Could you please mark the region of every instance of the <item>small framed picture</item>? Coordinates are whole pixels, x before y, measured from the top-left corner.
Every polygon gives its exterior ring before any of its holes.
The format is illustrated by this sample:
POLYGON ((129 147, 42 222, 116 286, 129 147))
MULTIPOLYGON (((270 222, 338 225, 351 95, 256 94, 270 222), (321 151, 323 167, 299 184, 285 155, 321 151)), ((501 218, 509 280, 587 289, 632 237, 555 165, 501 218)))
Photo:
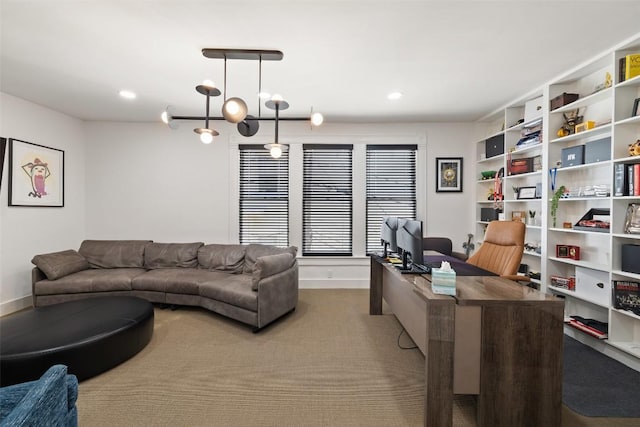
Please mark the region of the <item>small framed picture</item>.
POLYGON ((640 114, 640 98, 636 98, 634 101, 632 112, 632 117, 639 116, 640 114))
POLYGON ((518 194, 518 199, 535 199, 536 197, 536 187, 534 186, 531 186, 527 187, 520 187, 518 194))
POLYGON ((462 192, 463 185, 462 182, 463 174, 462 176, 463 158, 458 157, 456 158, 436 158, 436 192, 462 192))
POLYGON ((58 207, 64 207, 64 151, 15 139, 9 139, 9 160, 8 187, 9 206, 58 207))

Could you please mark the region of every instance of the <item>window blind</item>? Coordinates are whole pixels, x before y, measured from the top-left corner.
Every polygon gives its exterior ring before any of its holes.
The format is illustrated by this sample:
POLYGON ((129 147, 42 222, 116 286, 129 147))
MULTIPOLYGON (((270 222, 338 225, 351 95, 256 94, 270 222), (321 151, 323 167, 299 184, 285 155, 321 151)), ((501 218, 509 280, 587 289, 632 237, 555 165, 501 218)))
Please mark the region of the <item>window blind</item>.
POLYGON ((289 246, 288 225, 289 172, 288 151, 284 151, 279 159, 272 158, 269 152, 261 145, 240 145, 240 178, 239 201, 240 205, 239 222, 239 242, 243 244, 256 243, 280 246, 289 246))
POLYGON ((352 145, 322 145, 304 144, 303 152, 303 255, 352 255, 352 145))
POLYGON ((366 206, 367 236, 366 249, 368 253, 380 251, 382 247, 380 241, 380 228, 383 217, 394 216, 416 219, 416 161, 417 145, 368 145, 366 160, 366 206))

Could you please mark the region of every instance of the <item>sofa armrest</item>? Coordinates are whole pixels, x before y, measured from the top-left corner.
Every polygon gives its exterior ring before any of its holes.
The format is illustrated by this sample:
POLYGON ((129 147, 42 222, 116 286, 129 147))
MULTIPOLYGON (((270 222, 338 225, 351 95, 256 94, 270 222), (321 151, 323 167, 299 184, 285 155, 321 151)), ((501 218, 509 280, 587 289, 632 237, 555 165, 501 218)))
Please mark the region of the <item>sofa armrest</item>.
POLYGON ((32 270, 31 274, 32 278, 32 304, 35 308, 37 306, 36 301, 36 291, 35 287, 37 282, 47 279, 46 275, 38 267, 34 267, 32 270))
POLYGON ((274 255, 268 255, 257 258, 256 262, 253 269, 252 278, 252 288, 254 291, 258 291, 259 284, 261 280, 285 271, 289 269, 296 264, 296 259, 291 253, 282 253, 274 255))
POLYGON ((263 327, 279 317, 295 309, 298 301, 298 289, 299 285, 298 276, 298 266, 294 259, 292 266, 283 271, 262 279, 258 283, 257 297, 258 305, 258 311, 257 328, 259 329, 263 327))

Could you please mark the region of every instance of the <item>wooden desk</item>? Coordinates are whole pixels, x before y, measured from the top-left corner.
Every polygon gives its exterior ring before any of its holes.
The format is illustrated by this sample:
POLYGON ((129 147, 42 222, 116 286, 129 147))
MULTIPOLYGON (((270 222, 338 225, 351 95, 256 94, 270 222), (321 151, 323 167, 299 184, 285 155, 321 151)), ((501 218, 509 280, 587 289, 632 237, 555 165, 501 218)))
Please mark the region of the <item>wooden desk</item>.
POLYGON ((382 314, 382 297, 386 302, 425 356, 425 426, 452 426, 452 403, 454 394, 478 394, 477 426, 559 426, 561 422, 561 407, 563 328, 564 301, 511 281, 493 276, 457 276, 455 297, 435 294, 431 291, 430 276, 403 275, 379 258, 371 257, 370 315, 382 314))

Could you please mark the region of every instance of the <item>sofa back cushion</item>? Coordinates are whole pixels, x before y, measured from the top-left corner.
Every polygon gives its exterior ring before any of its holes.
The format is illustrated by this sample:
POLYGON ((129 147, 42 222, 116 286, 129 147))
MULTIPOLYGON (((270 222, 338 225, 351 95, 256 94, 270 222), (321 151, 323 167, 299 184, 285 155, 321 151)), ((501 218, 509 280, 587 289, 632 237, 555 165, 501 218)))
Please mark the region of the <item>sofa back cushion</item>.
POLYGON ((145 246, 151 242, 150 240, 84 240, 80 246, 79 253, 84 256, 92 268, 125 268, 129 267, 142 268, 144 265, 144 258, 145 246))
POLYGON ((253 274, 255 264, 258 258, 267 255, 275 255, 283 253, 290 253, 295 258, 297 252, 297 248, 293 246, 287 247, 280 247, 268 245, 256 244, 250 244, 246 246, 246 251, 244 267, 244 273, 253 274))
POLYGON ((31 262, 39 268, 46 276, 50 280, 55 280, 73 273, 89 269, 90 267, 87 259, 74 250, 65 250, 65 251, 36 255, 31 262))
POLYGON ((198 266, 198 250, 205 243, 199 242, 191 243, 150 243, 145 247, 144 258, 144 267, 148 269, 173 268, 194 268, 198 266))
POLYGON ((235 274, 243 273, 246 246, 242 245, 224 244, 209 244, 201 247, 198 252, 198 261, 200 268, 211 270, 223 271, 235 274))

